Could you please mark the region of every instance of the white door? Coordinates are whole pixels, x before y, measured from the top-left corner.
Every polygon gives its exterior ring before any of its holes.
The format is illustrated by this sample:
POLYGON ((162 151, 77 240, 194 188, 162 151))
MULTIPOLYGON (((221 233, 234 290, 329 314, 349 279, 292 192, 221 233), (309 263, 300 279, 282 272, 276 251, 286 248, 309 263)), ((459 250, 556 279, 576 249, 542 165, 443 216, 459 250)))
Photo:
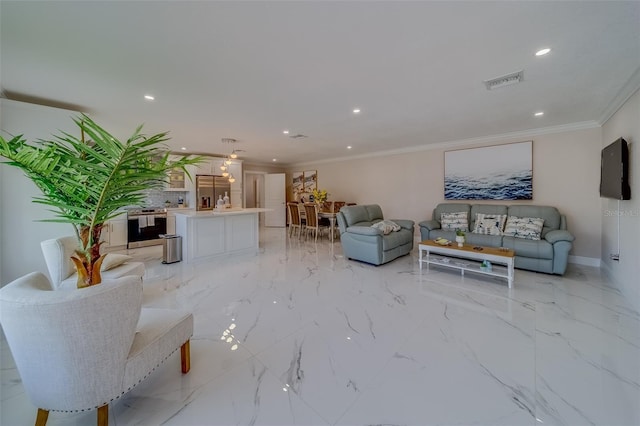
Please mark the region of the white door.
POLYGON ((265 226, 270 227, 286 227, 286 198, 285 173, 278 173, 276 174, 269 174, 265 175, 265 208, 271 209, 265 213, 265 226))

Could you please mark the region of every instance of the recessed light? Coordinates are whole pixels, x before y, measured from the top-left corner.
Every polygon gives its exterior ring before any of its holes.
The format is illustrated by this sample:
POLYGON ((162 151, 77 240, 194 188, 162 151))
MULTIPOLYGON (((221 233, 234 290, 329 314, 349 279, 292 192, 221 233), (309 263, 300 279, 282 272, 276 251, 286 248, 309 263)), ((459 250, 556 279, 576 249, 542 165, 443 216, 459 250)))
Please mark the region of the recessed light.
POLYGON ((356 114, 360 113, 362 111, 358 108, 354 108, 356 109, 353 109, 353 113, 356 114))
POLYGON ((552 50, 549 48, 543 48, 535 53, 536 56, 542 56, 547 54, 552 50))
POLYGON ((352 149, 352 146, 347 146, 347 149, 352 149))
POLYGON ((181 150, 185 151, 188 149, 185 147, 181 147, 181 150))
POLYGON ((276 162, 277 160, 278 159, 274 158, 273 157, 272 162, 276 162))
POLYGON ((539 117, 544 115, 544 112, 536 112, 534 115, 537 117, 539 117))
POLYGON ((284 129, 283 134, 289 134, 289 130, 285 130, 284 129))
POLYGON ((144 95, 144 97, 146 100, 150 100, 151 101, 155 100, 155 97, 151 95, 144 95))

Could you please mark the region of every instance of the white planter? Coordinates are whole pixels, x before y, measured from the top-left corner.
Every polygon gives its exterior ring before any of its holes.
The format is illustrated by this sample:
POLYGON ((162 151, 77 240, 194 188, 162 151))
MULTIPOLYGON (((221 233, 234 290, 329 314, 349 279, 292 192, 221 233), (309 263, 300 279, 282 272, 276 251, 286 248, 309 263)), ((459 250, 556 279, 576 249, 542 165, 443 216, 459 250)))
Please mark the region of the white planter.
POLYGON ((463 236, 456 236, 455 239, 458 244, 458 247, 463 247, 463 245, 465 241, 465 237, 463 236))

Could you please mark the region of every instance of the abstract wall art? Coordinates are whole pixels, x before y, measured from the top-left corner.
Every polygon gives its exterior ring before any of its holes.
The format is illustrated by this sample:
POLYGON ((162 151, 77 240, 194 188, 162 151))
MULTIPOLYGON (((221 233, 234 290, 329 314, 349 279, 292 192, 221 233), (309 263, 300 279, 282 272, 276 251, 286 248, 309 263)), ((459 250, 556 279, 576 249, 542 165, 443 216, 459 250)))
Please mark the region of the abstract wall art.
POLYGON ((445 151, 444 199, 449 200, 529 200, 533 199, 532 141, 516 143, 450 151, 445 151))

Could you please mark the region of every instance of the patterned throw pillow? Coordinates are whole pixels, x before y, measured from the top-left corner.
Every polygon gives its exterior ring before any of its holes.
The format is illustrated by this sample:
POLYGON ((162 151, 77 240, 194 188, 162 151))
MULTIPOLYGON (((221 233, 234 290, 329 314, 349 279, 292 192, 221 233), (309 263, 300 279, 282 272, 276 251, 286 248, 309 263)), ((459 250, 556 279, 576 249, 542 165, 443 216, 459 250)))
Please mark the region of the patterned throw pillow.
POLYGON ((441 217, 440 221, 442 230, 457 230, 468 231, 468 212, 455 212, 451 213, 441 213, 441 217))
POLYGON ((387 235, 393 231, 398 231, 402 228, 394 222, 389 220, 382 220, 370 226, 377 229, 378 229, 382 231, 384 235, 387 235))
POLYGON ((489 214, 485 214, 477 213, 476 215, 475 224, 473 232, 474 233, 486 235, 501 235, 508 215, 489 214))
POLYGON ((544 219, 538 218, 520 218, 513 216, 509 216, 507 220, 503 235, 532 240, 540 240, 544 219))

